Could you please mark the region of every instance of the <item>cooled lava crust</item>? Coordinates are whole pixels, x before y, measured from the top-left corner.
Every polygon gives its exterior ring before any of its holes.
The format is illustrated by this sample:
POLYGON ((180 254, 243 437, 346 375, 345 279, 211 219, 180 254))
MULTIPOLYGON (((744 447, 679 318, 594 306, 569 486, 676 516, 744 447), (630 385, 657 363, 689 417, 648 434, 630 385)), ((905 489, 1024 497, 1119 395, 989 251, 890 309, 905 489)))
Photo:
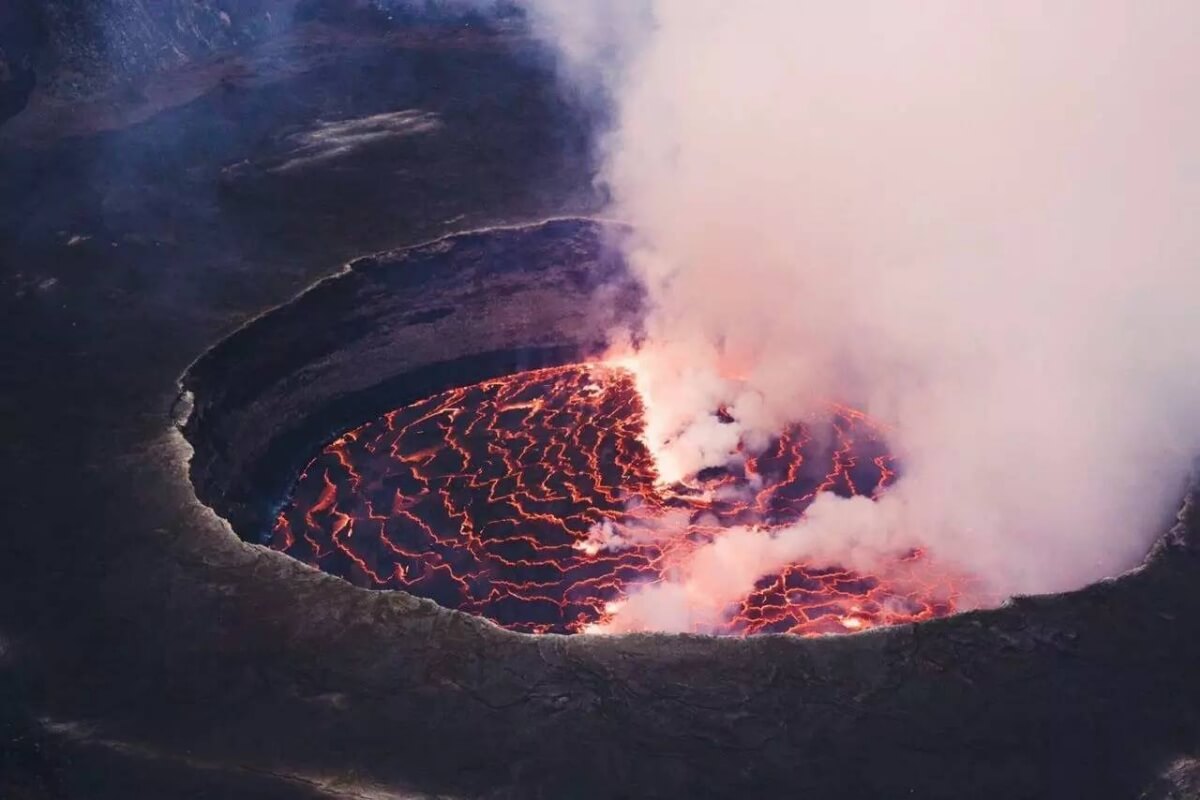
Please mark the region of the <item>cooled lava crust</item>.
MULTIPOLYGON (((707 470, 685 482, 662 487, 651 454, 642 442, 643 406, 631 372, 595 362, 527 371, 440 393, 391 412, 339 436, 305 467, 292 497, 275 522, 272 545, 298 559, 367 587, 403 589, 452 608, 484 616, 510 629, 532 633, 575 633, 610 621, 632 587, 655 581, 697 545, 712 541, 734 526, 755 526, 761 535, 798 520, 818 493, 828 491, 847 496, 882 492, 897 468, 877 428, 862 414, 847 408, 831 409, 828 421, 791 425, 761 453, 749 455, 736 467, 707 470)), ((729 607, 723 624, 706 632, 733 634, 780 632, 803 634, 838 633, 953 613, 957 596, 952 583, 932 577, 920 552, 909 552, 878 574, 857 573, 829 563, 798 563, 760 580, 751 594, 729 607)))

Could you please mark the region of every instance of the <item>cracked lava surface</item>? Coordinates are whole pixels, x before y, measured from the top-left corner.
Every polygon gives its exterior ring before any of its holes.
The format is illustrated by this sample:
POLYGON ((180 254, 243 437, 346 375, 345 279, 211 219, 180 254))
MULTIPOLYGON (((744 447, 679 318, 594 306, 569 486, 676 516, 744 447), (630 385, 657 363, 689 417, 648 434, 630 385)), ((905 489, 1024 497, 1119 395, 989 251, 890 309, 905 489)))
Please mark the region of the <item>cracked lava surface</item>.
MULTIPOLYGON (((611 619, 632 587, 660 579, 695 549, 733 526, 755 526, 766 537, 772 529, 797 521, 819 491, 869 495, 883 491, 897 473, 876 424, 858 411, 836 406, 823 431, 793 424, 763 451, 735 467, 705 470, 680 484, 660 485, 652 456, 642 441, 643 406, 632 375, 619 367, 595 362, 528 371, 443 392, 386 414, 338 437, 306 466, 275 522, 272 547, 364 587, 404 590, 526 633, 578 633, 611 619)), ((793 564, 778 574, 763 576, 749 595, 729 607, 719 635, 839 633, 953 614, 959 598, 953 581, 928 569, 923 552, 913 550, 876 575, 850 571, 835 564, 793 564)))

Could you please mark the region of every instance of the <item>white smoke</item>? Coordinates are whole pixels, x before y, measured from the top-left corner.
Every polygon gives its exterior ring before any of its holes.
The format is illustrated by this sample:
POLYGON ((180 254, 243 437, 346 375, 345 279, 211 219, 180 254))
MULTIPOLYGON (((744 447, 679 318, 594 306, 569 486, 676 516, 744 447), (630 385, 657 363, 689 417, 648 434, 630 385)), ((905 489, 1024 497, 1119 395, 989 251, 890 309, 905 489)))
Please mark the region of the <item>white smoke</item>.
POLYGON ((1200 103, 1200 4, 1119 0, 1013 0, 1003 3, 662 0, 622 3, 532 0, 536 23, 560 42, 571 75, 607 77, 618 114, 603 170, 619 213, 641 232, 630 259, 650 290, 649 338, 636 364, 650 408, 650 437, 670 477, 725 460, 740 435, 754 443, 834 399, 856 405, 893 427, 890 440, 903 462, 903 476, 881 502, 824 499, 797 526, 774 537, 739 530, 699 551, 666 582, 633 595, 617 616, 619 629, 700 627, 762 576, 796 559, 825 557, 846 563, 916 543, 980 576, 999 595, 1068 589, 1126 569, 1141 557, 1175 503, 1200 441, 1200 103), (731 408, 739 426, 712 424, 719 403, 731 408))

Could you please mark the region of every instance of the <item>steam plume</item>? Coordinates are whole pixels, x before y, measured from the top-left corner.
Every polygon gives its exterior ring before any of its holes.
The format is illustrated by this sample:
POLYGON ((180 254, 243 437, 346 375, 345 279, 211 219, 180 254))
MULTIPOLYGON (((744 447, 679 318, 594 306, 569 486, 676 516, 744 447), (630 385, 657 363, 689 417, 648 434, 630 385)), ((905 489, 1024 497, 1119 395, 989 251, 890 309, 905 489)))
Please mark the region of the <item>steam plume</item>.
POLYGON ((1128 568, 1143 554, 1177 499, 1200 439, 1200 342, 1196 322, 1200 269, 1200 106, 1192 100, 1200 74, 1200 5, 1107 0, 930 3, 684 0, 613 4, 535 2, 533 17, 559 40, 573 75, 608 75, 618 119, 605 149, 605 173, 619 213, 641 232, 630 259, 650 290, 652 308, 637 368, 650 405, 651 441, 667 471, 682 474, 729 458, 731 431, 710 421, 718 403, 729 406, 747 443, 763 440, 787 421, 818 413, 829 398, 855 404, 890 425, 905 474, 880 502, 823 498, 800 525, 775 537, 738 531, 679 566, 676 582, 646 589, 618 614, 618 628, 700 628, 722 603, 744 594, 755 578, 798 558, 854 561, 916 543, 980 576, 998 595, 1064 590, 1128 568))

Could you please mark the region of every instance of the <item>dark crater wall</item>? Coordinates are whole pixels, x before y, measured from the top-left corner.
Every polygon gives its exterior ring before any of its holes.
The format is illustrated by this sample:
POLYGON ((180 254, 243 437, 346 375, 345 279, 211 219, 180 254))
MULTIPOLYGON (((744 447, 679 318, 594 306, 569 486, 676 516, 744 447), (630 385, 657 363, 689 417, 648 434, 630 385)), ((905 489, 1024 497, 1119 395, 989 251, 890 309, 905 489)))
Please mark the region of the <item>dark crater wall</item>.
POLYGON ((293 301, 251 322, 197 361, 181 381, 195 401, 183 431, 195 448, 191 472, 199 497, 232 522, 236 532, 251 541, 261 541, 269 530, 276 507, 300 469, 329 438, 380 413, 445 389, 521 370, 565 363, 602 352, 611 327, 635 325, 642 297, 611 242, 621 229, 585 220, 561 220, 528 227, 500 229, 456 236, 413 249, 355 260, 342 274, 320 283, 293 301))

